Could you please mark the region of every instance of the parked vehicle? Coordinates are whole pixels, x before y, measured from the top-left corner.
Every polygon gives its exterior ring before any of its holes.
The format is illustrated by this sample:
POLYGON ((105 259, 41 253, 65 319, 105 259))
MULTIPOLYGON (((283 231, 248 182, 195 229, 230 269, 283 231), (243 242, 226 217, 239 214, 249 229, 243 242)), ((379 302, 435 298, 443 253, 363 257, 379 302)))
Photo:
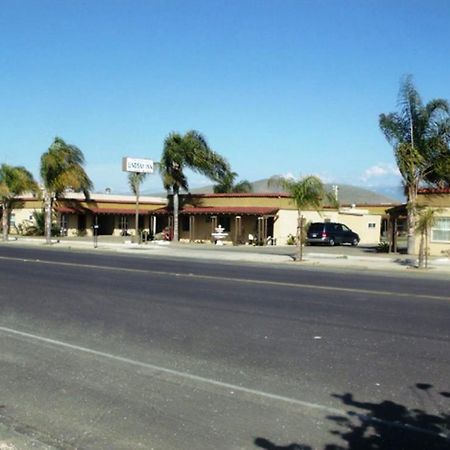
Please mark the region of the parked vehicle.
POLYGON ((345 225, 340 223, 330 222, 316 222, 311 224, 308 230, 306 243, 310 245, 319 244, 323 244, 333 246, 343 244, 350 244, 356 247, 359 243, 360 239, 358 234, 354 232, 345 225))

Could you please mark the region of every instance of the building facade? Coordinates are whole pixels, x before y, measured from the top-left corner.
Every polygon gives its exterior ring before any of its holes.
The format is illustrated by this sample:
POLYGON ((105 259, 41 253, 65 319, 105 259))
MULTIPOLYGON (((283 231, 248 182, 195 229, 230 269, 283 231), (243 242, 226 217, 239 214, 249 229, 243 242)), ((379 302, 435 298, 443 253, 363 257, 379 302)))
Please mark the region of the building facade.
MULTIPOLYGON (((298 212, 292 198, 286 193, 253 193, 239 194, 190 194, 180 195, 179 226, 180 241, 188 242, 214 242, 213 234, 220 225, 226 235, 223 241, 237 245, 250 243, 283 245, 296 235, 298 212)), ((134 196, 102 194, 92 194, 88 201, 82 194, 69 193, 55 203, 56 226, 60 234, 66 236, 90 236, 95 232, 100 235, 123 236, 134 235, 136 226, 135 221, 136 204, 134 196)), ((323 208, 319 211, 301 211, 306 222, 322 222, 327 221, 343 223, 360 235, 361 244, 377 244, 383 231, 386 205, 369 205, 365 204, 323 208)), ((170 238, 173 227, 173 215, 170 198, 142 196, 139 202, 139 229, 150 236, 170 238)), ((33 225, 33 211, 42 211, 42 200, 24 197, 18 201, 12 213, 11 233, 26 233, 27 228, 33 225)))
MULTIPOLYGON (((431 208, 435 210, 436 218, 435 224, 431 227, 428 238, 429 254, 434 256, 445 255, 450 256, 450 188, 445 189, 423 189, 419 190, 417 203, 419 208, 431 208)), ((416 239, 416 252, 419 252, 420 239, 416 239)))

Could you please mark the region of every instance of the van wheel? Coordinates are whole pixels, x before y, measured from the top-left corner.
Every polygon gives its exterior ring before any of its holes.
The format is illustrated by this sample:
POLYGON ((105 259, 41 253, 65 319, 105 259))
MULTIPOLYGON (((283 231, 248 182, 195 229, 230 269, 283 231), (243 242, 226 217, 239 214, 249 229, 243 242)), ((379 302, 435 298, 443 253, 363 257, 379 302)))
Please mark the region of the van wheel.
POLYGON ((330 238, 329 240, 329 244, 330 246, 334 246, 335 244, 335 242, 333 238, 330 238))

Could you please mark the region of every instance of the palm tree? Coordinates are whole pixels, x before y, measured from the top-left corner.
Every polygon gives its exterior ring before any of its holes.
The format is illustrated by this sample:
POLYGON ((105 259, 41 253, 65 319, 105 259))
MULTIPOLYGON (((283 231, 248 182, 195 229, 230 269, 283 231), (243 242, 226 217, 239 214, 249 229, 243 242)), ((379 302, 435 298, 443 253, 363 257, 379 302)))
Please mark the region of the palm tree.
POLYGON ((9 223, 12 206, 16 197, 26 192, 39 193, 39 188, 31 173, 23 167, 19 166, 11 166, 3 163, 0 167, 0 195, 2 210, 2 236, 4 241, 8 240, 9 227, 9 223))
POLYGON ((291 195, 298 211, 296 240, 297 248, 297 261, 303 261, 304 221, 303 210, 310 209, 319 210, 323 205, 325 200, 332 201, 331 195, 326 192, 323 182, 318 177, 310 175, 298 180, 277 176, 270 179, 268 184, 275 184, 280 185, 282 189, 291 195))
POLYGON ((159 166, 163 181, 164 187, 168 193, 173 195, 173 240, 178 242, 179 236, 178 216, 179 212, 179 193, 181 189, 188 191, 188 181, 183 169, 187 168, 205 175, 214 181, 219 182, 230 174, 229 164, 225 159, 210 148, 204 136, 197 131, 193 130, 183 135, 176 133, 169 134, 165 140, 161 161, 159 166))
POLYGON ((252 192, 252 184, 247 180, 242 180, 235 184, 235 180, 238 174, 235 172, 230 172, 217 184, 213 186, 214 193, 247 193, 252 192))
POLYGON ((87 199, 89 196, 89 191, 94 186, 83 168, 84 162, 84 156, 82 152, 78 147, 66 143, 63 139, 56 137, 54 141, 47 151, 41 157, 40 173, 45 188, 44 195, 44 206, 46 218, 45 223, 45 233, 47 243, 51 243, 51 227, 54 201, 63 196, 65 191, 68 189, 78 192, 82 191, 87 199))
POLYGON ((135 229, 135 242, 139 243, 140 239, 138 238, 139 232, 139 208, 140 186, 144 181, 148 174, 144 172, 130 172, 128 175, 128 179, 129 185, 132 191, 136 195, 135 229))
POLYGON ((379 125, 387 140, 393 147, 395 156, 403 181, 407 198, 407 208, 408 254, 415 253, 415 226, 417 210, 417 192, 421 183, 426 182, 438 184, 443 180, 439 176, 448 161, 448 145, 450 133, 449 106, 448 102, 442 99, 435 99, 424 105, 412 81, 412 76, 407 76, 402 82, 399 93, 399 103, 400 109, 399 113, 380 114, 379 119, 379 125))
POLYGON ((418 268, 428 268, 428 243, 429 233, 431 229, 435 224, 437 220, 437 214, 441 211, 438 209, 426 208, 419 211, 418 216, 416 227, 416 232, 420 234, 419 255, 418 268))

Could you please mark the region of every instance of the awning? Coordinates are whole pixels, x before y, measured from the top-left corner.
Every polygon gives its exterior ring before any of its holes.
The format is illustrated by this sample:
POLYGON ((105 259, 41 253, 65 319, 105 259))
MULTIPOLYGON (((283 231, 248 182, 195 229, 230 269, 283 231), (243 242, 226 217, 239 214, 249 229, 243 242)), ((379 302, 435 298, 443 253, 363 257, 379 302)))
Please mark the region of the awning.
MULTIPOLYGON (((180 209, 179 214, 182 215, 244 215, 267 216, 273 216, 277 214, 279 209, 271 207, 262 207, 229 206, 225 207, 187 207, 180 209)), ((161 215, 165 215, 172 214, 172 211, 167 208, 161 208, 149 212, 150 214, 161 215)))
MULTIPOLYGON (((115 208, 82 208, 60 207, 56 207, 55 210, 60 213, 75 214, 84 214, 88 213, 95 214, 107 214, 130 215, 135 215, 136 212, 135 209, 126 208, 128 209, 121 208, 123 209, 115 208)), ((139 208, 139 215, 145 215, 150 214, 151 210, 139 208)))

